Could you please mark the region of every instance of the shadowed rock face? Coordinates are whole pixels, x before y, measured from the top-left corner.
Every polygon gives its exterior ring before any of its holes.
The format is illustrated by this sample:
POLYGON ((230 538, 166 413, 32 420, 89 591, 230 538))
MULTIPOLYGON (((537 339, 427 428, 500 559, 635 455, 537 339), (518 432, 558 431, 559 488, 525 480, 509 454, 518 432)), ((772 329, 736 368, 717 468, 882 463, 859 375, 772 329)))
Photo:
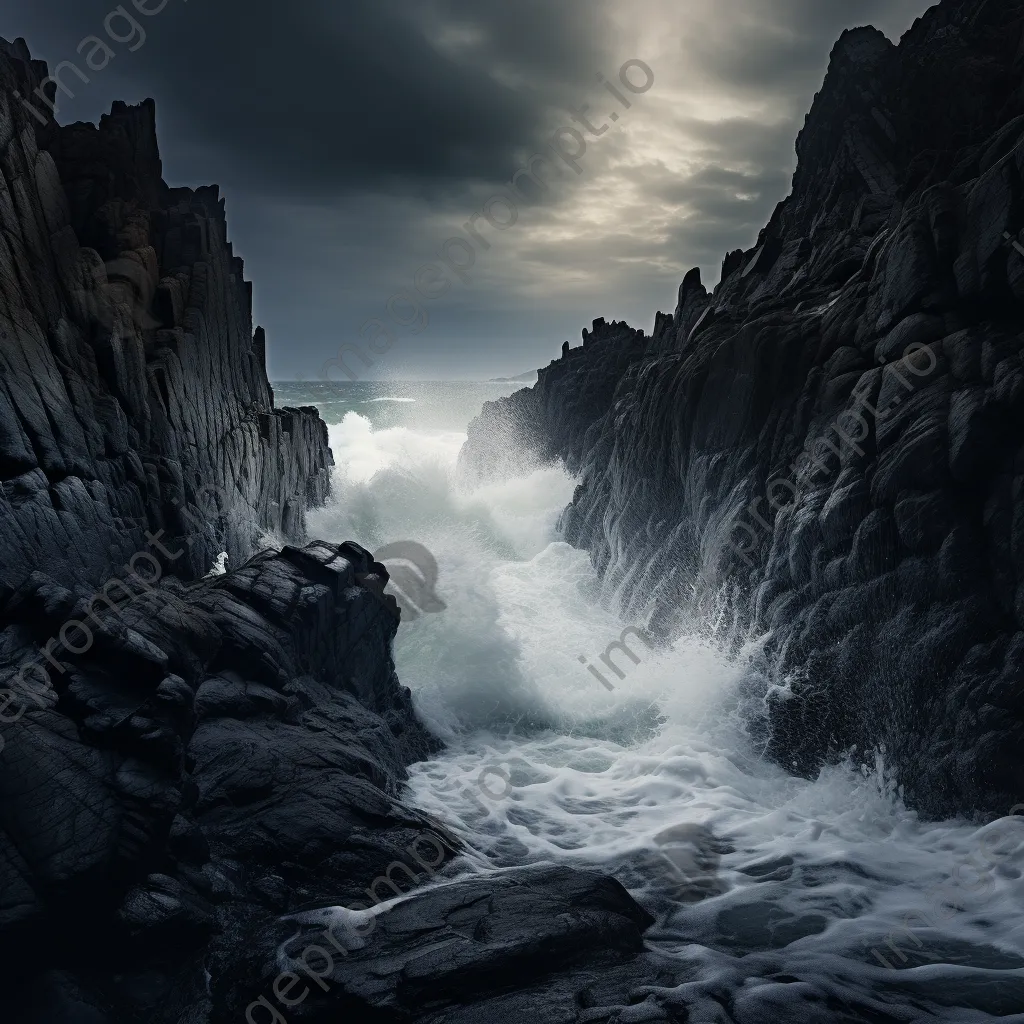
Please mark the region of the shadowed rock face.
POLYGON ((505 872, 429 889, 377 915, 373 921, 347 924, 328 910, 304 914, 279 934, 281 961, 264 961, 262 978, 223 974, 215 996, 223 1012, 212 1017, 215 1024, 243 1018, 254 992, 271 993, 280 971, 312 964, 322 983, 312 982, 307 971, 293 996, 308 988, 307 997, 289 1011, 289 1019, 319 1024, 337 1020, 347 1009, 367 1020, 488 1022, 506 1019, 512 1007, 531 1008, 531 1016, 542 1021, 573 1021, 581 1003, 577 994, 595 985, 616 996, 604 1019, 621 1007, 624 987, 650 978, 657 969, 643 954, 642 933, 654 920, 633 901, 619 883, 596 873, 555 866, 505 872), (307 954, 307 950, 326 947, 331 956, 307 954))
MULTIPOLYGON (((1024 235, 1024 7, 1020 0, 978 4, 946 1, 929 11, 896 47, 872 28, 847 32, 836 46, 825 82, 797 142, 799 162, 790 198, 780 204, 752 250, 727 255, 721 284, 709 295, 695 270, 686 276, 674 316, 658 315, 654 335, 640 342, 625 326, 596 323, 593 335, 541 372, 537 387, 488 406, 470 430, 461 471, 477 475, 506 472, 527 452, 563 459, 582 479, 563 521, 569 540, 590 550, 599 570, 622 582, 633 619, 646 608, 657 627, 670 633, 686 617, 693 582, 706 597, 726 589, 752 629, 772 632, 767 651, 772 679, 788 682, 769 699, 767 748, 787 768, 810 775, 851 749, 867 759, 882 748, 914 804, 933 815, 975 810, 1007 813, 1024 787, 1024 462, 1024 254, 1010 243, 1024 235)), ((769 679, 752 677, 751 689, 764 693, 769 679)))
POLYGON ((175 550, 187 536, 189 550, 169 570, 186 579, 205 573, 222 550, 237 565, 252 554, 262 532, 302 537, 306 505, 323 502, 329 490, 331 458, 325 425, 313 410, 275 410, 266 374, 264 332, 252 329, 250 287, 227 239, 224 206, 216 188, 170 189, 162 181, 152 101, 131 108, 119 103, 99 126, 40 124, 13 94, 29 95, 47 72, 20 44, 0 45, 0 608, 34 570, 96 586, 137 552, 150 550, 145 533, 161 531, 175 550))
POLYGON ((314 409, 275 409, 266 374, 264 332, 252 330, 249 286, 226 238, 224 205, 215 188, 170 189, 161 181, 152 103, 116 107, 98 126, 39 124, 13 94, 28 95, 48 73, 23 46, 0 41, 0 936, 8 1011, 29 1021, 171 1019, 206 1000, 202 951, 307 900, 353 898, 430 824, 395 800, 407 764, 435 750, 394 673, 389 651, 398 616, 365 583, 386 584, 387 571, 358 546, 289 548, 187 588, 226 550, 234 567, 253 556, 263 532, 302 539, 306 508, 327 498, 332 460, 325 426, 314 409))
MULTIPOLYGON (((276 917, 312 902, 355 901, 400 856, 427 879, 422 862, 437 868, 459 847, 438 825, 397 802, 406 766, 438 748, 413 713, 410 691, 399 686, 388 650, 399 620, 373 590, 387 583, 387 571, 359 546, 316 544, 258 555, 239 570, 186 587, 174 580, 102 611, 93 623, 94 647, 82 656, 64 656, 53 691, 37 692, 26 714, 5 727, 0 779, 0 929, 5 951, 4 971, 24 978, 12 1005, 25 1021, 73 1021, 91 1005, 102 1020, 179 1020, 180 1014, 209 1008, 202 967, 232 974, 274 934, 276 917)), ((77 614, 74 596, 36 578, 42 589, 12 613, 19 631, 52 631, 77 614)))

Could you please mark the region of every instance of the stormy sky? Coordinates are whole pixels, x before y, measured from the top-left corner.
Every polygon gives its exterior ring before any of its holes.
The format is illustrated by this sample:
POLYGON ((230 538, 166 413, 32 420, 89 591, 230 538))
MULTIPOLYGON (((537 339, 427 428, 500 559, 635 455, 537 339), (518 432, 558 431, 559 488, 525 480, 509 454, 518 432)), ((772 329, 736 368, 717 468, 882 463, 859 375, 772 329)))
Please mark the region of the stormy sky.
POLYGON ((345 368, 329 365, 328 378, 477 379, 516 374, 546 363, 598 315, 651 330, 656 310, 673 310, 679 281, 692 265, 713 285, 726 250, 749 246, 790 186, 796 133, 823 77, 832 45, 845 27, 872 23, 896 40, 929 5, 925 0, 291 0, 124 0, 7 0, 0 12, 0 36, 26 38, 35 58, 73 62, 90 81, 66 67, 61 79, 75 96, 60 96, 59 121, 97 120, 115 100, 155 99, 165 176, 170 185, 219 184, 227 198, 230 234, 255 286, 255 316, 268 329, 272 379, 314 379, 346 348, 345 368), (538 179, 511 177, 537 152, 552 158, 532 166, 538 179))

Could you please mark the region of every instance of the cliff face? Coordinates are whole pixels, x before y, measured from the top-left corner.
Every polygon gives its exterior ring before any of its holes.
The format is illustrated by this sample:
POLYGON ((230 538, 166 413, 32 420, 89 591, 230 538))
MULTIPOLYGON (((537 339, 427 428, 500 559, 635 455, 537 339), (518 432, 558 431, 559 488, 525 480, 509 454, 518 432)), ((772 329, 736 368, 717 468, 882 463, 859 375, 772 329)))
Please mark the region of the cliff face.
POLYGON ((301 901, 362 888, 429 824, 394 800, 408 765, 434 748, 395 675, 389 652, 398 612, 378 595, 388 573, 357 545, 292 547, 258 555, 239 569, 196 583, 223 550, 237 566, 253 555, 263 532, 301 539, 306 506, 327 499, 332 461, 326 427, 314 409, 275 409, 266 374, 264 332, 252 330, 249 286, 226 238, 224 205, 215 188, 169 189, 161 180, 152 103, 115 109, 99 126, 40 123, 20 102, 47 74, 22 43, 0 42, 0 942, 7 1014, 24 1021, 169 1020, 205 1010, 204 960, 213 936, 244 957, 240 933, 301 901))
POLYGON ((264 530, 300 538, 307 503, 322 502, 329 490, 331 461, 326 428, 313 410, 275 410, 266 375, 263 332, 252 330, 250 287, 227 239, 224 205, 215 188, 169 189, 162 181, 152 101, 131 109, 120 103, 98 126, 39 123, 47 105, 33 96, 36 117, 23 104, 47 72, 19 44, 0 43, 0 550, 0 607, 16 593, 33 571, 96 586, 138 552, 152 552, 147 531, 172 548, 189 539, 188 553, 166 569, 186 579, 204 573, 223 550, 235 565, 251 555, 264 530))
POLYGON ((933 814, 975 810, 1007 813, 1024 785, 1024 322, 1024 240, 1024 3, 945 1, 921 18, 897 47, 871 28, 844 34, 797 144, 799 163, 792 189, 750 251, 728 254, 720 283, 710 295, 694 270, 684 280, 674 316, 659 314, 651 338, 601 320, 583 343, 541 372, 537 387, 488 406, 471 428, 461 471, 475 475, 509 471, 524 450, 562 459, 582 480, 563 522, 569 540, 590 549, 595 563, 622 591, 629 612, 670 633, 692 612, 694 590, 705 599, 726 595, 753 632, 768 634, 765 675, 747 680, 752 693, 766 694, 767 719, 756 723, 779 763, 810 776, 826 761, 883 750, 912 803, 933 814))

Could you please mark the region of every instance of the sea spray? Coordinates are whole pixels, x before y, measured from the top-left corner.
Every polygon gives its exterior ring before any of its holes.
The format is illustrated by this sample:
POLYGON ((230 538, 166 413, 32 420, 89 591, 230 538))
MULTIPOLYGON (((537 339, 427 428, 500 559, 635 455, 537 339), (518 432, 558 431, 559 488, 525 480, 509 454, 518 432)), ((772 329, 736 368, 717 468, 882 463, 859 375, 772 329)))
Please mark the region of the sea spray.
POLYGON ((480 873, 518 864, 567 862, 612 873, 658 918, 646 938, 652 946, 689 963, 692 976, 685 998, 703 999, 724 976, 758 977, 770 1001, 778 972, 826 987, 840 1003, 853 999, 899 1011, 895 1019, 915 1020, 913 974, 882 966, 871 952, 880 949, 897 968, 928 964, 930 992, 951 992, 947 1021, 985 1020, 996 999, 995 977, 1010 985, 1024 967, 1024 932, 1012 909, 1024 896, 1019 862, 1024 853, 1024 824, 1008 822, 984 893, 958 900, 955 913, 934 914, 935 892, 946 890, 983 837, 976 824, 961 820, 927 823, 904 805, 881 755, 874 769, 861 769, 862 758, 830 766, 809 782, 762 758, 748 726, 765 694, 743 687, 762 638, 734 636, 727 652, 693 616, 661 617, 689 625, 633 665, 611 692, 596 684, 578 660, 580 653, 602 652, 638 619, 635 604, 624 619, 616 588, 597 575, 587 554, 566 544, 555 527, 575 483, 558 465, 465 491, 455 486, 453 470, 465 422, 415 424, 417 404, 407 403, 404 423, 382 428, 363 415, 347 414, 330 429, 337 464, 334 502, 315 516, 310 530, 331 540, 355 539, 371 548, 405 536, 425 544, 438 560, 438 592, 448 608, 400 626, 395 648, 399 676, 412 689, 419 711, 449 744, 440 756, 412 767, 407 798, 440 819, 471 846, 462 869, 480 873), (505 764, 515 787, 507 800, 485 809, 464 795, 484 764, 505 764), (909 920, 914 936, 901 944, 907 962, 891 955, 887 939, 906 935, 909 920), (921 919, 939 926, 916 929, 921 919))

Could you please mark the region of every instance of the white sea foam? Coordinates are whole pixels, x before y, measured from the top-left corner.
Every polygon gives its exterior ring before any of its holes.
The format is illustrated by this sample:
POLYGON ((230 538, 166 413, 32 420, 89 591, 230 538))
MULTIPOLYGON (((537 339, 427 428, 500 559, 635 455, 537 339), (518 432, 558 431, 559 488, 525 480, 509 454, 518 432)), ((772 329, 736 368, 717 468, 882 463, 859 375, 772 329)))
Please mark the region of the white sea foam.
POLYGON ((428 431, 405 427, 374 431, 367 419, 352 413, 330 431, 337 464, 336 501, 313 517, 311 533, 336 540, 353 538, 372 549, 390 541, 409 539, 424 543, 438 559, 444 612, 402 624, 396 643, 398 675, 413 690, 420 713, 450 744, 442 756, 413 768, 408 797, 462 834, 477 853, 466 858, 466 870, 563 860, 613 872, 659 919, 647 935, 650 945, 686 962, 691 981, 670 995, 700 1020, 718 1020, 711 992, 728 989, 752 1020, 822 1020, 800 1009, 802 991, 821 1001, 875 1007, 881 1020, 1021 1020, 1024 1009, 1024 817, 980 825, 966 821, 924 822, 905 806, 880 754, 871 773, 840 764, 807 782, 762 759, 747 734, 738 684, 746 653, 730 660, 700 630, 654 652, 631 633, 609 656, 618 673, 601 657, 628 627, 605 597, 587 556, 561 542, 554 527, 575 483, 558 467, 463 494, 454 484, 454 465, 465 427, 428 431), (505 799, 481 804, 474 779, 487 764, 506 764, 515 787, 505 799), (613 689, 587 671, 594 666, 613 689))
POLYGON ((229 557, 227 552, 220 552, 218 556, 208 572, 204 575, 206 579, 220 575, 226 574, 229 557))

